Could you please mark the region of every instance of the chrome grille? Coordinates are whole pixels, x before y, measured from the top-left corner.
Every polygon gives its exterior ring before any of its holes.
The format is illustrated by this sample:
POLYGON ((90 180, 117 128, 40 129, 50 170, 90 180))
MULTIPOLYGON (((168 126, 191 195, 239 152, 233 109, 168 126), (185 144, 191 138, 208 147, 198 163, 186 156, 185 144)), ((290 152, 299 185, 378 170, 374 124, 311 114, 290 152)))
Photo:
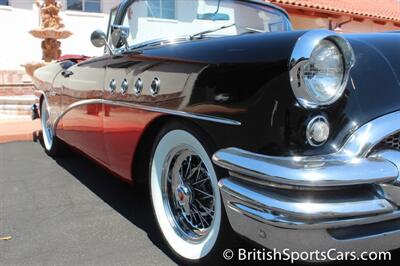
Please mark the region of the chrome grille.
POLYGON ((389 149, 400 150, 400 132, 395 134, 394 134, 386 138, 378 145, 380 149, 389 149))

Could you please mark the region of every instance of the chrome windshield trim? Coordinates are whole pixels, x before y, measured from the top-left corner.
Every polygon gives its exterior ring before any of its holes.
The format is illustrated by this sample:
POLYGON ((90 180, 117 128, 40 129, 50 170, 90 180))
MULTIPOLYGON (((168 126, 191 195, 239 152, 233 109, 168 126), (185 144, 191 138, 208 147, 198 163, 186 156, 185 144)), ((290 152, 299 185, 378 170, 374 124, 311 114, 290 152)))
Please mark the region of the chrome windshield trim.
MULTIPOLYGON (((236 0, 234 1, 247 3, 267 7, 283 15, 286 21, 287 30, 291 31, 293 29, 291 21, 289 15, 285 9, 271 3, 265 1, 253 0, 236 0)), ((163 38, 152 40, 132 45, 130 46, 128 50, 121 48, 115 48, 115 52, 118 54, 133 52, 138 49, 143 48, 151 47, 159 44, 163 44, 163 40, 167 41, 169 39, 163 38)), ((113 24, 118 25, 122 25, 124 18, 129 6, 135 2, 140 0, 123 0, 118 6, 116 15, 113 24)), ((185 41, 191 41, 190 35, 183 35, 172 38, 178 40, 174 42, 169 42, 166 44, 171 44, 180 42, 185 41)))
POLYGON ((70 111, 80 106, 92 104, 103 104, 138 109, 151 112, 155 112, 167 114, 189 118, 194 119, 207 121, 229 125, 240 126, 241 122, 231 119, 202 114, 198 114, 176 110, 159 107, 150 106, 127 102, 115 101, 99 99, 88 99, 84 100, 81 100, 73 103, 64 109, 58 117, 54 120, 53 127, 55 133, 60 120, 70 111))

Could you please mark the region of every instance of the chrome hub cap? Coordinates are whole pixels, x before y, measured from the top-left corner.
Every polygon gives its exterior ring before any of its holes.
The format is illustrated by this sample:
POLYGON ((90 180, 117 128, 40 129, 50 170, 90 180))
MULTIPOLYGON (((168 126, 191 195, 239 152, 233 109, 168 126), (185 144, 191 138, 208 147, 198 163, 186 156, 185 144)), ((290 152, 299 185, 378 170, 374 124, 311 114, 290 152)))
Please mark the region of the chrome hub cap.
POLYGON ((199 241, 207 235, 213 225, 215 210, 215 197, 208 171, 199 155, 198 155, 188 147, 179 147, 170 152, 164 164, 164 170, 162 175, 164 187, 163 192, 163 198, 168 218, 176 233, 182 238, 189 241, 199 241))

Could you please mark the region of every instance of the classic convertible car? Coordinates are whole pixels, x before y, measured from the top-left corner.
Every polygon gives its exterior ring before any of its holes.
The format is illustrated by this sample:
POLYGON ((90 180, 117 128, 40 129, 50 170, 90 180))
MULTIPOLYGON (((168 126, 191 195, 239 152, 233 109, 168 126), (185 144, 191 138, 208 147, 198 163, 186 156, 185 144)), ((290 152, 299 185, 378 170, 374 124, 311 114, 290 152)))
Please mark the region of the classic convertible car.
POLYGON ((400 247, 400 192, 399 188, 400 140, 400 34, 394 32, 370 34, 340 34, 326 30, 293 31, 288 16, 284 10, 265 2, 250 0, 124 0, 111 13, 107 34, 97 29, 90 38, 95 46, 104 48, 104 55, 93 58, 68 56, 35 71, 34 81, 40 100, 40 106, 33 106, 33 116, 41 118, 45 151, 55 157, 64 143, 77 149, 128 183, 148 183, 155 218, 167 244, 179 259, 190 262, 201 261, 222 257, 221 250, 233 244, 238 234, 271 249, 298 251, 327 251, 331 249, 356 252, 394 249, 400 247))

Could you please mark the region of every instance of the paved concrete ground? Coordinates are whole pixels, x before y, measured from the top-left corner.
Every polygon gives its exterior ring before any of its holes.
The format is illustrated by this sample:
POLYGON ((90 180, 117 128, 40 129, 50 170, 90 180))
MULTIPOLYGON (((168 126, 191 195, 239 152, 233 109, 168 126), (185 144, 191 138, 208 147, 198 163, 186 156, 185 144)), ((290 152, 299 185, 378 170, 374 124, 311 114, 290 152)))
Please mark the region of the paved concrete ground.
MULTIPOLYGON (((0 265, 149 265, 170 265, 175 264, 156 230, 146 189, 140 186, 135 189, 113 177, 109 173, 79 154, 72 152, 65 157, 54 160, 45 154, 40 143, 28 142, 15 142, 0 145, 0 237, 12 236, 10 240, 0 240, 0 265)), ((392 253, 392 259, 400 258, 399 250, 392 253)), ((249 243, 244 242, 242 247, 253 250, 249 243)))
POLYGON ((104 265, 144 265, 148 264, 167 265, 175 264, 166 253, 166 249, 155 230, 156 227, 151 218, 151 213, 146 190, 139 188, 134 190, 128 185, 114 178, 110 174, 78 154, 73 153, 61 159, 54 160, 45 155, 40 144, 31 142, 0 144, 0 237, 11 236, 11 241, 0 240, 0 264, 58 265, 62 264, 73 265, 79 264, 104 265))

